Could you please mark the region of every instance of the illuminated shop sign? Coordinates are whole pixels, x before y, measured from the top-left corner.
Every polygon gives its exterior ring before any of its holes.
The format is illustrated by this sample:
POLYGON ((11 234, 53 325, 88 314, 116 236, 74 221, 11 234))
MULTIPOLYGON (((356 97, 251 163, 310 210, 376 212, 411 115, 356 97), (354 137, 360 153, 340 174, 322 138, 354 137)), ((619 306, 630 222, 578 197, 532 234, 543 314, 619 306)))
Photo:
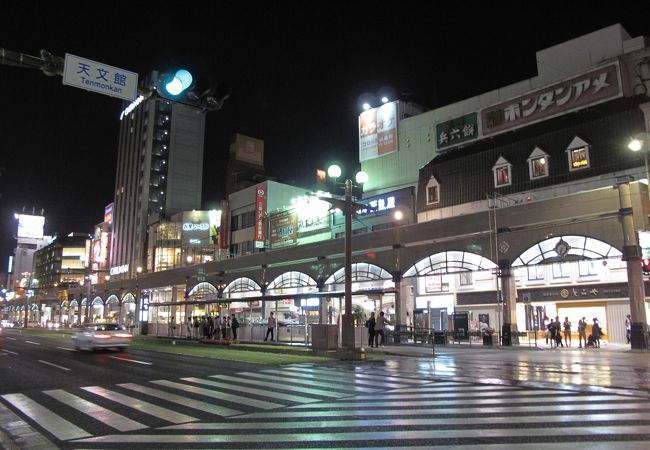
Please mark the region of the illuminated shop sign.
POLYGON ((396 197, 393 195, 389 195, 389 196, 377 198, 372 200, 368 202, 368 208, 360 209, 356 211, 357 216, 363 215, 371 213, 379 213, 391 210, 396 207, 396 197))
POLYGON ((125 265, 115 266, 110 268, 110 275, 113 276, 121 274, 126 273, 129 271, 129 264, 123 264, 125 265))
POLYGON ((210 226, 209 223, 183 223, 182 227, 183 231, 195 231, 199 230, 201 231, 205 231, 209 230, 210 226))
POLYGON ((45 217, 43 216, 16 214, 15 216, 18 221, 18 227, 17 238, 29 238, 42 239, 43 237, 44 225, 45 217))
POLYGON ((125 108, 122 112, 120 116, 120 120, 121 120, 129 114, 136 108, 144 101, 144 98, 141 94, 140 96, 125 108))
POLYGON ((189 239, 189 243, 192 244, 197 245, 201 244, 201 240, 199 239, 189 239))

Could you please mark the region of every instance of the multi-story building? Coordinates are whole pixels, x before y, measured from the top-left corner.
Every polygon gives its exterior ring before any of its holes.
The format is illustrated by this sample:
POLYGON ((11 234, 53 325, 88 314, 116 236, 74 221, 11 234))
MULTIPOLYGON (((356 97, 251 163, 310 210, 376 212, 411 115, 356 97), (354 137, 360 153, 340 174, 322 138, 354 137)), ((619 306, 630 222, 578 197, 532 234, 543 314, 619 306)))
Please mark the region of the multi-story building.
MULTIPOLYGON (((118 277, 134 276, 137 267, 144 265, 147 248, 147 225, 179 212, 200 209, 202 184, 205 118, 196 108, 154 96, 148 99, 139 99, 127 107, 121 115, 121 120, 113 215, 110 267, 120 267, 118 277)), ((156 82, 158 74, 153 72, 150 78, 142 82, 148 86, 156 82)))
POLYGON ((45 217, 41 215, 36 215, 16 214, 15 216, 18 222, 17 232, 16 236, 17 244, 14 254, 10 259, 8 270, 7 290, 11 292, 20 284, 24 277, 28 279, 34 270, 34 255, 36 251, 49 244, 52 240, 52 236, 44 236, 44 231, 45 217))

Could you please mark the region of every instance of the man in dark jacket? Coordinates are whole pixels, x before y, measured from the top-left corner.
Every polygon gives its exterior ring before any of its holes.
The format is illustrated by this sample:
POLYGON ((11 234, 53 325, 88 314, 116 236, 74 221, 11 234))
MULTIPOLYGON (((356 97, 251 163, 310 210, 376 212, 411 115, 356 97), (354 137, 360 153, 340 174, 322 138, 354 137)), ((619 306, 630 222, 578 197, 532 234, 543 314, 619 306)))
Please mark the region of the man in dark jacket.
POLYGON ((375 346, 374 344, 375 332, 376 321, 374 312, 371 312, 370 318, 366 321, 366 326, 368 330, 368 343, 371 348, 375 346))

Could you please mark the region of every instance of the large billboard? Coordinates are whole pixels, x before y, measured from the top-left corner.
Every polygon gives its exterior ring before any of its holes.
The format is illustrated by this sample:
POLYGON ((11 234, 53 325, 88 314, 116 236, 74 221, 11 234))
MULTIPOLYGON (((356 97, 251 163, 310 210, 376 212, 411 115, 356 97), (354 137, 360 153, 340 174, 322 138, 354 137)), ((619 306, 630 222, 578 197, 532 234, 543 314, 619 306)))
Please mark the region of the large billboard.
POLYGON ((377 108, 367 110, 360 114, 359 119, 359 160, 360 162, 372 159, 398 151, 398 102, 394 101, 383 105, 377 108))
POLYGON ((235 155, 235 160, 258 166, 264 166, 264 141, 240 134, 236 134, 233 144, 235 155))
POLYGON ((260 183, 255 190, 255 210, 254 215, 255 219, 254 223, 255 227, 254 237, 255 235, 255 248, 264 248, 266 233, 265 227, 266 211, 266 189, 264 185, 260 183))
POLYGON ((486 136, 517 128, 544 120, 619 97, 623 95, 618 63, 613 63, 584 74, 576 76, 487 108, 481 110, 481 120, 482 134, 486 136))
POLYGON ((43 216, 16 214, 15 216, 18 220, 18 225, 17 238, 29 238, 42 239, 44 234, 44 225, 45 217, 43 216))

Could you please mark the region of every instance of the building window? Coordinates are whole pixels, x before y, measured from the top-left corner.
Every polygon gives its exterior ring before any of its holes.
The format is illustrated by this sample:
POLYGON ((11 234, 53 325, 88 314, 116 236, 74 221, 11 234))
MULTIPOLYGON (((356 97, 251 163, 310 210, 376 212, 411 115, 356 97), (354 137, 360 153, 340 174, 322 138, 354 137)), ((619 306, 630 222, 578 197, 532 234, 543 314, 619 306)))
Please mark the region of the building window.
POLYGON ((511 177, 511 169, 512 165, 504 158, 500 157, 497 162, 493 167, 494 179, 495 187, 501 187, 508 186, 512 184, 511 177))
POLYGON ((459 273, 459 285, 462 286, 471 286, 473 283, 473 272, 469 271, 464 271, 459 273))
POLYGON ((529 281, 544 280, 544 267, 540 265, 534 265, 532 266, 527 266, 528 278, 529 281))
POLYGON ((432 176, 428 183, 426 187, 426 204, 431 205, 439 203, 440 199, 439 198, 439 184, 437 180, 432 176))
POLYGON ((568 162, 570 171, 574 171, 584 169, 590 167, 589 146, 585 141, 576 136, 567 149, 568 162))
POLYGON ((563 279, 570 278, 570 271, 569 264, 567 263, 554 263, 552 264, 553 270, 553 278, 556 279, 563 279))
POLYGON ((531 154, 528 159, 529 165, 529 178, 532 180, 540 178, 548 177, 548 155, 542 150, 538 147, 536 147, 531 154))
POLYGON ((597 262, 592 260, 581 260, 578 262, 579 270, 579 276, 582 277, 594 276, 598 274, 597 269, 597 262))

